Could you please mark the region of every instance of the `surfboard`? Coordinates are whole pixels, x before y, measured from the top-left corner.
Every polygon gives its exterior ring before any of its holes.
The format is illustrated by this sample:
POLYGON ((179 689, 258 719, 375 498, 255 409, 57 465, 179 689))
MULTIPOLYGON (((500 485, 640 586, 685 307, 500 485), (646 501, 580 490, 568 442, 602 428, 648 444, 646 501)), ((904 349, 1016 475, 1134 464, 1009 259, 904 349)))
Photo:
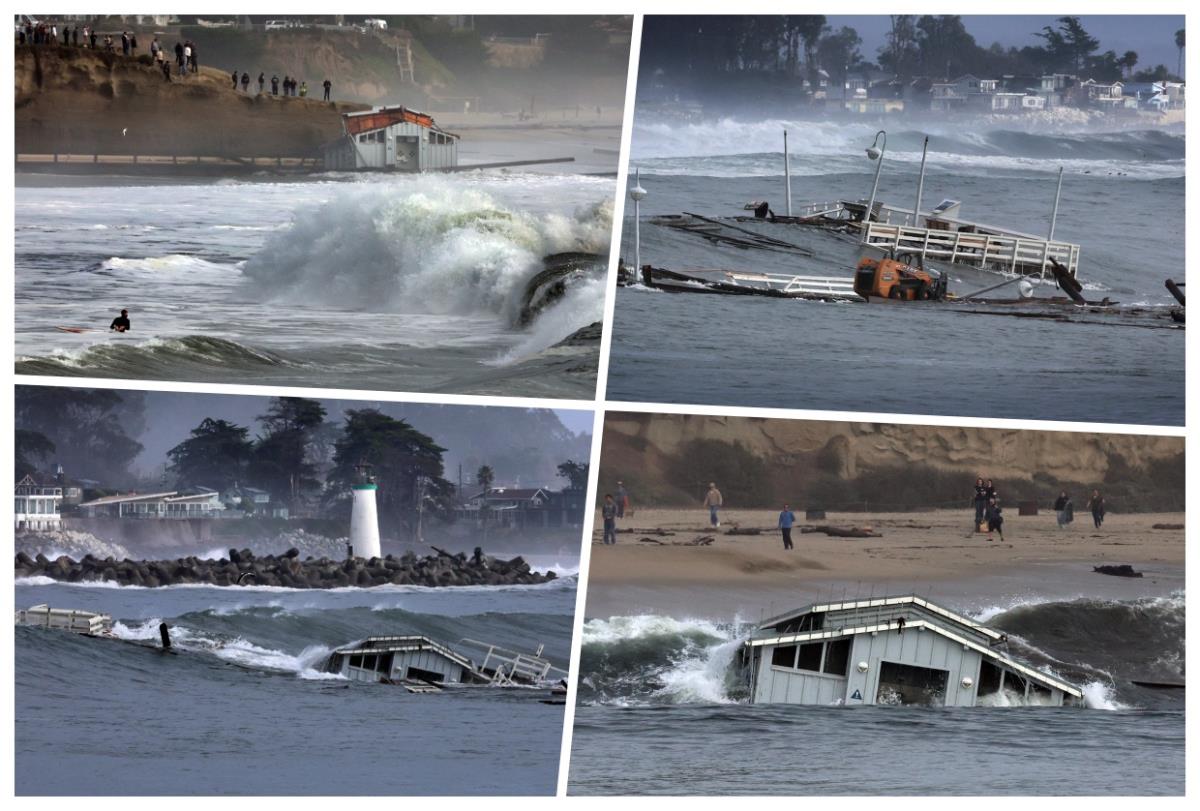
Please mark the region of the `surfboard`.
POLYGON ((55 326, 58 331, 76 334, 86 333, 96 331, 92 328, 61 326, 55 326))

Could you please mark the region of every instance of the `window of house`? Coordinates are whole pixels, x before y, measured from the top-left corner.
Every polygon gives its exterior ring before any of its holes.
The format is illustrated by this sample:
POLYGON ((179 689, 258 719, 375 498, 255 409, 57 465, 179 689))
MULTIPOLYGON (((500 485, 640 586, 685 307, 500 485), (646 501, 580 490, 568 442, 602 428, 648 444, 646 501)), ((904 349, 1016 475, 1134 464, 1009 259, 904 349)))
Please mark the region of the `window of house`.
POLYGON ((824 644, 820 642, 803 644, 799 648, 799 654, 796 666, 798 669, 819 672, 824 644))
POLYGON ((772 650, 772 665, 781 667, 794 668, 796 660, 797 647, 793 645, 776 647, 772 650))
POLYGON ((826 649, 821 671, 828 674, 842 676, 847 675, 847 671, 851 646, 851 639, 847 638, 831 641, 826 644, 826 649))

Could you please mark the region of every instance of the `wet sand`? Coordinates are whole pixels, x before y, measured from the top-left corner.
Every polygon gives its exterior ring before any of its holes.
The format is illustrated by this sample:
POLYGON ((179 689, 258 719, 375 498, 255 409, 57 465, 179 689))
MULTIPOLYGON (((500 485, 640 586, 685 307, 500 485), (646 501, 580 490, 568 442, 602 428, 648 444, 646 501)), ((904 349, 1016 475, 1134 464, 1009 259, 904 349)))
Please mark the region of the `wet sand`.
POLYGON ((718 530, 709 529, 706 510, 641 510, 619 522, 617 546, 601 546, 599 530, 594 535, 588 583, 587 617, 643 613, 751 619, 813 600, 916 592, 967 609, 1037 597, 1063 599, 1081 596, 1120 598, 1162 594, 1183 587, 1184 530, 1151 528, 1156 524, 1184 524, 1184 513, 1110 514, 1097 531, 1089 514, 1080 512, 1068 528, 1059 530, 1052 510, 1036 516, 1017 516, 1015 507, 1005 514, 1005 540, 970 531, 971 511, 935 511, 920 513, 828 513, 824 521, 799 521, 792 531, 794 550, 783 550, 774 510, 728 510, 718 530), (846 538, 800 533, 803 526, 871 527, 879 538, 846 538), (1146 575, 1142 578, 1121 578, 1095 574, 1091 567, 1103 564, 1130 564, 1146 575), (761 535, 726 535, 730 528, 763 530, 761 535), (706 536, 714 536, 709 546, 676 546, 706 536), (638 540, 649 536, 663 545, 638 540), (674 534, 657 537, 658 529, 674 534))

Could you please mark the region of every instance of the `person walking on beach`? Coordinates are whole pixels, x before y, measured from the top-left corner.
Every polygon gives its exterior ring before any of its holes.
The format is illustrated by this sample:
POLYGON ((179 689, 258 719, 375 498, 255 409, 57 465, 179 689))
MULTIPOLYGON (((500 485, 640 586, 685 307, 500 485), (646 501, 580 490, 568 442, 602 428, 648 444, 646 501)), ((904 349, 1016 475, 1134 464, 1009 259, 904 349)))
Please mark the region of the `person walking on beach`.
POLYGON ((617 515, 618 518, 624 518, 626 510, 629 505, 629 499, 628 494, 622 482, 618 481, 618 487, 616 499, 617 515))
POLYGON ((793 550, 793 545, 791 535, 791 530, 795 522, 795 514, 789 509, 789 505, 784 504, 778 519, 778 527, 781 531, 784 550, 793 550))
POLYGON ((978 530, 984 519, 984 515, 987 505, 987 493, 983 478, 976 478, 974 490, 974 500, 975 516, 973 528, 973 533, 978 530))
POLYGON ((1100 529, 1104 521, 1106 511, 1104 498, 1098 489, 1094 489, 1087 506, 1091 513, 1094 521, 1095 528, 1100 529))
POLYGON ((710 482, 709 489, 702 504, 709 509, 710 519, 710 526, 715 527, 720 527, 719 512, 723 505, 723 500, 721 492, 717 488, 715 483, 710 482))
POLYGON ((326 101, 331 101, 331 90, 332 84, 330 79, 326 78, 323 82, 323 91, 324 89, 323 100, 326 101))
POLYGON ((986 513, 988 533, 988 540, 992 541, 992 534, 994 531, 999 533, 1000 542, 1004 541, 1003 531, 1002 527, 1003 523, 1002 511, 997 500, 993 497, 989 501, 986 513))
POLYGON ((1056 512, 1058 528, 1062 529, 1073 521, 1073 509, 1070 497, 1064 489, 1055 501, 1054 506, 1056 512))
POLYGON ((606 494, 604 498, 604 503, 602 507, 603 529, 603 545, 616 545, 616 527, 615 523, 617 515, 617 506, 611 494, 606 494))

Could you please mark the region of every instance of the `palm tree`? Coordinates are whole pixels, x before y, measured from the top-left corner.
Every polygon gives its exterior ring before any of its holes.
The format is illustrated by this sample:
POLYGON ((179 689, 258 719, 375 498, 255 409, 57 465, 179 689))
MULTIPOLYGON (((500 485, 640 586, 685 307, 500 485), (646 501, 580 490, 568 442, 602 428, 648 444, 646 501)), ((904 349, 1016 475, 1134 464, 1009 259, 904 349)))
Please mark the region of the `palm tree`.
POLYGON ((1118 66, 1123 69, 1127 77, 1132 75, 1133 69, 1138 61, 1138 54, 1134 51, 1130 50, 1125 52, 1121 58, 1117 62, 1118 66))
POLYGON ((494 470, 489 465, 484 465, 479 468, 476 475, 477 484, 481 486, 485 492, 490 490, 495 478, 494 470))
POLYGON ((1175 32, 1175 43, 1178 50, 1178 57, 1177 74, 1182 80, 1183 76, 1183 54, 1185 47, 1185 29, 1180 29, 1175 32))

